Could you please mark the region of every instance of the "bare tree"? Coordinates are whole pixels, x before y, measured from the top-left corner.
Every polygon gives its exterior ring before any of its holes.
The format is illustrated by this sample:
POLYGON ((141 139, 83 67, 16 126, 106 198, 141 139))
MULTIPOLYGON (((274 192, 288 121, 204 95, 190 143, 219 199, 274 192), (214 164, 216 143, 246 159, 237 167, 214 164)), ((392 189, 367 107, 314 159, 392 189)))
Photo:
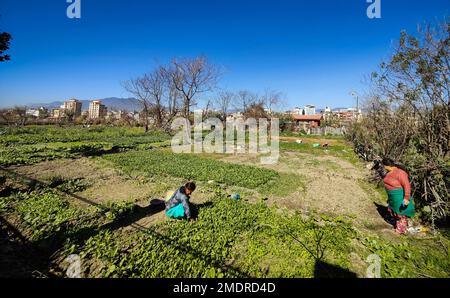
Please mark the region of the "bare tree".
POLYGON ((211 99, 208 99, 206 102, 205 107, 202 112, 202 119, 208 118, 207 117, 210 113, 212 106, 213 103, 212 103, 211 99))
POLYGON ((405 32, 401 33, 398 46, 390 60, 386 63, 382 63, 380 71, 373 74, 373 87, 369 112, 363 123, 356 125, 353 136, 358 142, 373 142, 377 154, 383 157, 390 157, 404 164, 407 168, 411 177, 417 205, 421 207, 428 206, 431 210, 431 219, 433 223, 435 218, 443 219, 450 213, 449 198, 450 180, 446 179, 450 174, 450 99, 450 18, 446 22, 433 26, 428 26, 423 30, 419 28, 418 36, 409 35, 405 32))
POLYGON ((250 105, 257 102, 259 97, 255 94, 249 91, 245 90, 242 90, 237 93, 236 97, 235 108, 243 112, 244 113, 248 109, 250 105))
POLYGON ((9 126, 23 126, 25 125, 27 121, 26 108, 24 107, 15 107, 11 109, 4 109, 0 110, 0 121, 5 124, 9 126))
POLYGON ((220 75, 219 69, 214 65, 209 62, 204 56, 191 59, 174 59, 171 63, 165 70, 166 74, 177 91, 182 95, 183 103, 183 116, 188 118, 190 113, 190 108, 196 104, 196 99, 199 94, 211 91, 215 88, 218 79, 220 75))
POLYGON ((268 116, 265 110, 264 111, 264 106, 262 102, 252 102, 245 111, 244 113, 244 117, 247 118, 252 118, 257 119, 264 118, 268 118, 268 116))
POLYGON ((276 108, 281 104, 283 94, 281 92, 274 90, 266 89, 260 99, 260 100, 268 111, 268 114, 270 114, 274 111, 272 110, 276 108))
POLYGON ((228 114, 229 109, 231 105, 235 100, 236 96, 233 92, 229 91, 220 91, 215 100, 216 105, 220 111, 221 121, 225 121, 228 114))
POLYGON ((145 132, 148 132, 149 128, 149 115, 151 103, 151 96, 149 92, 148 83, 146 78, 144 74, 144 76, 129 80, 124 83, 124 88, 136 98, 140 103, 142 107, 142 113, 144 116, 143 122, 144 121, 145 132))
POLYGON ((166 118, 166 122, 167 124, 171 122, 174 117, 179 113, 180 107, 180 100, 182 96, 179 91, 178 91, 170 78, 168 79, 166 74, 167 83, 168 87, 167 109, 166 118))

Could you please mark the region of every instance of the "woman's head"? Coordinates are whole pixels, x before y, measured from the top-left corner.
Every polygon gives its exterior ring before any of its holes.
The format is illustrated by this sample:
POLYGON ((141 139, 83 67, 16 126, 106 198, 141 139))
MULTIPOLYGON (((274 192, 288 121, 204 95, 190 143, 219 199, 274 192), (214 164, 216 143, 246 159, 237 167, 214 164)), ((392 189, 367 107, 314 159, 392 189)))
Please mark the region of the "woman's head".
POLYGON ((382 164, 383 164, 385 169, 390 172, 396 168, 406 172, 409 176, 407 168, 402 164, 394 161, 393 159, 389 158, 385 158, 382 160, 382 164))
POLYGON ((385 166, 391 166, 391 167, 395 166, 396 163, 395 162, 393 159, 386 157, 387 158, 383 158, 382 163, 385 166))
POLYGON ((185 191, 187 195, 188 195, 194 192, 196 188, 196 184, 193 182, 187 182, 184 187, 185 187, 185 191))

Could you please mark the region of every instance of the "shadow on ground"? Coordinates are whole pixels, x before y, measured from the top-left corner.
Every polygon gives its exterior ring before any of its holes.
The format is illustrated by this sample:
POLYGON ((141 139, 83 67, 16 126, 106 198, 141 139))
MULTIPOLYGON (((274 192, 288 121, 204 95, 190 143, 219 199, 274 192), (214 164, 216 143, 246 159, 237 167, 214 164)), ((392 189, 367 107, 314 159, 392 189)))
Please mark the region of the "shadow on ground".
MULTIPOLYGON (((185 253, 189 253, 198 258, 207 260, 210 265, 243 277, 247 275, 237 269, 226 265, 224 260, 216 260, 180 243, 176 243, 156 231, 141 226, 136 223, 141 219, 152 216, 165 210, 165 201, 158 199, 152 199, 148 206, 143 207, 136 205, 131 211, 121 215, 113 221, 101 224, 104 214, 97 214, 95 218, 87 218, 85 222, 67 222, 62 224, 57 232, 37 241, 29 241, 16 227, 0 216, 0 242, 1 246, 0 255, 10 255, 8 259, 2 257, 0 276, 7 277, 61 277, 65 275, 61 268, 56 268, 53 264, 55 255, 62 249, 65 242, 70 239, 76 243, 82 244, 91 237, 105 230, 113 231, 126 227, 131 227, 152 234, 166 243, 185 253), (85 225, 81 228, 76 227, 85 225), (20 270, 13 269, 20 268, 20 270)), ((26 181, 30 191, 39 185, 48 187, 47 183, 21 175, 9 170, 2 169, 16 180, 26 181)), ((212 205, 211 201, 201 204, 190 204, 192 217, 196 219, 201 209, 212 205)), ((85 198, 66 192, 62 192, 66 195, 94 206, 98 205, 85 198)))
POLYGON ((355 273, 348 270, 335 265, 329 264, 325 262, 318 260, 317 260, 315 264, 314 273, 314 277, 317 278, 356 278, 357 276, 355 273))
POLYGON ((395 222, 394 222, 392 217, 387 207, 382 205, 375 202, 374 204, 376 207, 379 214, 384 220, 387 223, 393 226, 395 226, 395 222))

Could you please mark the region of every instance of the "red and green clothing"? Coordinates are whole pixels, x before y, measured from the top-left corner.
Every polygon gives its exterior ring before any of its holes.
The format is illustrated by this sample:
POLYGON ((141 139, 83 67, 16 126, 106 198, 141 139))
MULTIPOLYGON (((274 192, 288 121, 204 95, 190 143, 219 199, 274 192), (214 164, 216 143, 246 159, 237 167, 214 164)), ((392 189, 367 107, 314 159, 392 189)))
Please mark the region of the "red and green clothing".
POLYGON ((413 217, 415 214, 415 209, 413 201, 411 195, 411 186, 409 180, 408 174, 400 168, 395 168, 387 174, 384 179, 384 183, 388 196, 388 201, 389 209, 396 221, 396 230, 400 233, 406 232, 407 223, 406 222, 407 217, 413 217), (402 207, 403 201, 405 200, 410 202, 406 208, 402 207))

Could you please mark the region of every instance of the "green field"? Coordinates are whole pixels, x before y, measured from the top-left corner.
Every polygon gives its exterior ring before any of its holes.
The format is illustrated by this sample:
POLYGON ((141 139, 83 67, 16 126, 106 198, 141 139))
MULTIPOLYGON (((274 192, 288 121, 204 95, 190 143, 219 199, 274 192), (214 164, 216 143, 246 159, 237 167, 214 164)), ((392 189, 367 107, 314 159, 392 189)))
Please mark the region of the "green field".
POLYGON ((377 212, 377 206, 385 201, 382 191, 365 180, 366 168, 354 155, 351 147, 341 138, 325 138, 320 141, 333 140, 329 148, 313 148, 310 143, 280 142, 281 156, 278 165, 262 166, 257 157, 219 154, 173 154, 169 147, 171 136, 161 132, 145 133, 139 128, 28 127, 11 129, 0 129, 0 183, 1 247, 15 248, 15 255, 7 255, 7 249, 0 249, 1 259, 9 258, 8 268, 1 271, 0 275, 27 276, 64 276, 68 265, 65 259, 72 254, 78 254, 82 261, 82 275, 86 277, 365 277, 369 256, 374 253, 381 258, 381 277, 449 277, 450 261, 448 254, 449 240, 441 233, 412 236, 397 236, 377 212), (196 180, 198 187, 191 200, 198 216, 194 222, 166 220, 163 210, 151 204, 150 199, 161 199, 188 179, 196 180), (229 195, 238 191, 243 198, 238 201, 232 200, 229 195))

